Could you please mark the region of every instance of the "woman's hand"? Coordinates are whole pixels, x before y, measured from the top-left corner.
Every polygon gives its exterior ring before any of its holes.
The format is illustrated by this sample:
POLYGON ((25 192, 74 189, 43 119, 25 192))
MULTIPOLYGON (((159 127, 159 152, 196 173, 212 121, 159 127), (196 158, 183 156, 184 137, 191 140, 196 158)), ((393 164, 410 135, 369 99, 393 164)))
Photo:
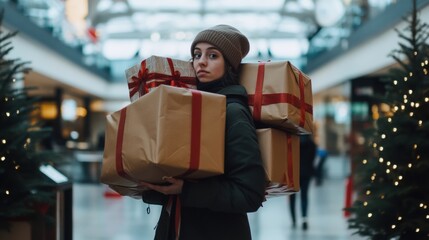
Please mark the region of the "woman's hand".
POLYGON ((157 191, 166 195, 174 195, 179 194, 182 192, 183 184, 183 180, 181 179, 176 179, 172 177, 163 177, 163 181, 164 180, 171 184, 166 186, 162 185, 158 185, 145 182, 141 182, 141 185, 155 191, 157 191))

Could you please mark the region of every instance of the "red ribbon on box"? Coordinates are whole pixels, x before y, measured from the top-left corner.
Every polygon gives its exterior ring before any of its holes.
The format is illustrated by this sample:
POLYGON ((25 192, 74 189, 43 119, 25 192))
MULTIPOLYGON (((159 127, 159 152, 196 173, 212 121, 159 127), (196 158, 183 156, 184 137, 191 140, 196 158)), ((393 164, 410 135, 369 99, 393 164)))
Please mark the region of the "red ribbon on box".
POLYGON ((191 90, 192 96, 192 102, 191 125, 191 131, 190 162, 188 170, 184 173, 175 177, 183 177, 188 175, 192 173, 197 170, 198 170, 200 161, 200 155, 201 133, 201 128, 202 106, 202 97, 201 93, 197 90, 191 90))
POLYGON ((286 147, 283 149, 286 151, 287 165, 287 169, 283 173, 283 177, 282 182, 271 185, 268 187, 266 189, 265 195, 272 195, 270 196, 282 195, 290 193, 292 194, 297 191, 293 189, 295 188, 294 174, 294 155, 292 143, 292 136, 288 134, 286 134, 286 147))
POLYGON ((120 113, 120 119, 118 125, 118 131, 117 135, 115 159, 116 159, 116 170, 119 176, 120 176, 131 181, 138 183, 139 181, 135 179, 126 173, 124 169, 122 156, 122 152, 123 140, 125 124, 126 114, 127 108, 123 108, 120 113))
POLYGON ((174 69, 173 62, 171 58, 166 58, 170 68, 171 75, 164 74, 160 73, 156 73, 154 72, 150 73, 146 66, 146 60, 141 61, 141 66, 137 76, 132 76, 131 81, 128 85, 130 98, 131 97, 138 92, 140 97, 141 96, 148 92, 150 88, 156 87, 162 84, 167 85, 188 88, 187 84, 191 85, 195 85, 195 77, 181 76, 180 72, 174 69), (161 80, 159 81, 153 81, 147 84, 147 81, 154 79, 161 80))
POLYGON ((293 162, 292 139, 292 138, 288 133, 287 138, 287 157, 288 159, 287 164, 288 169, 287 170, 287 181, 289 184, 287 185, 293 188, 294 188, 295 183, 294 182, 293 162))
POLYGON ((293 157, 292 138, 288 133, 287 135, 287 145, 285 149, 287 152, 287 172, 284 172, 283 179, 285 184, 287 185, 288 189, 293 188, 294 188, 295 184, 294 181, 293 162, 293 157))
POLYGON ((255 94, 248 94, 248 101, 250 106, 253 106, 253 118, 259 122, 261 117, 261 112, 262 106, 267 105, 281 103, 287 103, 292 105, 300 109, 300 121, 299 126, 303 127, 305 123, 305 116, 306 112, 313 114, 313 110, 312 105, 305 102, 304 85, 303 77, 302 72, 296 69, 299 73, 299 80, 300 98, 290 93, 280 93, 264 94, 262 93, 264 82, 265 66, 265 62, 260 62, 258 66, 257 80, 256 83, 255 94))

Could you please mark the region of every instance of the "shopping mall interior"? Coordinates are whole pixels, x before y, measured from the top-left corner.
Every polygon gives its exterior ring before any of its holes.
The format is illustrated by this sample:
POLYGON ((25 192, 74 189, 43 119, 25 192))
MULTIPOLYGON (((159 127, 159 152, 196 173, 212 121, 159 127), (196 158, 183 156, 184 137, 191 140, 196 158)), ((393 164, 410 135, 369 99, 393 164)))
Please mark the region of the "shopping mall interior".
MULTIPOLYGON (((55 151, 61 160, 53 163, 55 172, 66 179, 57 188, 54 237, 45 239, 70 240, 117 240, 153 239, 160 209, 157 205, 149 205, 128 196, 121 196, 100 181, 105 145, 106 116, 130 105, 130 99, 126 71, 153 55, 188 61, 190 57, 189 47, 197 32, 220 23, 232 25, 248 36, 251 45, 249 53, 244 59, 245 63, 288 61, 305 73, 311 80, 314 129, 313 134, 320 152, 327 152, 327 159, 318 154, 316 161, 320 166, 321 177, 311 181, 309 193, 308 228, 304 230, 300 218, 294 227, 290 219, 288 195, 268 198, 261 209, 248 215, 254 240, 298 239, 315 240, 331 240, 362 239, 347 227, 348 215, 343 209, 353 195, 348 185, 352 171, 352 160, 358 158, 364 141, 362 131, 372 123, 379 108, 369 97, 384 91, 382 82, 389 69, 395 66, 395 61, 390 55, 398 46, 399 39, 396 30, 407 27, 404 18, 409 17, 413 7, 412 0, 255 0, 232 1, 224 0, 163 0, 157 1, 131 0, 0 0, 0 7, 3 11, 2 32, 18 32, 11 40, 10 58, 17 58, 29 63, 31 70, 25 76, 24 87, 37 87, 28 93, 40 99, 40 107, 35 117, 53 131, 43 142, 41 147, 55 151)), ((429 0, 416 0, 420 19, 429 23, 429 0)), ((35 237, 34 228, 30 239, 43 239, 35 237)))

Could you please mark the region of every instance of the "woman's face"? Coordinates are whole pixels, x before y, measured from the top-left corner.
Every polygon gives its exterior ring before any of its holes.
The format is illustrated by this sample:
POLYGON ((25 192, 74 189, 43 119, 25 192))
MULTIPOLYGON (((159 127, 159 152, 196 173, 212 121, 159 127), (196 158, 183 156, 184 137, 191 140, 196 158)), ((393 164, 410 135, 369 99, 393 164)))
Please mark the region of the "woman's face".
POLYGON ((208 43, 201 42, 196 44, 193 53, 193 65, 196 75, 200 82, 210 82, 216 80, 220 78, 224 75, 225 67, 225 61, 220 51, 212 45, 208 43))

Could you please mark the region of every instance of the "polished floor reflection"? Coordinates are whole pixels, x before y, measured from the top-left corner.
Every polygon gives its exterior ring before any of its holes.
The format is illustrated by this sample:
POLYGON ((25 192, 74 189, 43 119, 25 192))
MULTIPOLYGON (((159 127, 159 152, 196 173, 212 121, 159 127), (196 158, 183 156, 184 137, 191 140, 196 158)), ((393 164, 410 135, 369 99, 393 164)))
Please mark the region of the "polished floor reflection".
MULTIPOLYGON (((322 186, 317 186, 313 183, 310 188, 309 215, 309 227, 307 231, 302 230, 299 217, 296 228, 292 227, 287 198, 283 197, 270 198, 258 212, 249 214, 250 221, 254 240, 285 240, 289 239, 298 240, 353 240, 362 239, 352 235, 347 228, 346 219, 343 215, 342 209, 344 205, 345 180, 341 177, 327 179, 322 186)), ((159 214, 160 207, 151 205, 149 215, 147 211, 148 205, 138 200, 127 197, 105 197, 106 187, 100 184, 76 183, 74 187, 74 223, 73 240, 124 240, 153 239, 154 230, 159 214)))

